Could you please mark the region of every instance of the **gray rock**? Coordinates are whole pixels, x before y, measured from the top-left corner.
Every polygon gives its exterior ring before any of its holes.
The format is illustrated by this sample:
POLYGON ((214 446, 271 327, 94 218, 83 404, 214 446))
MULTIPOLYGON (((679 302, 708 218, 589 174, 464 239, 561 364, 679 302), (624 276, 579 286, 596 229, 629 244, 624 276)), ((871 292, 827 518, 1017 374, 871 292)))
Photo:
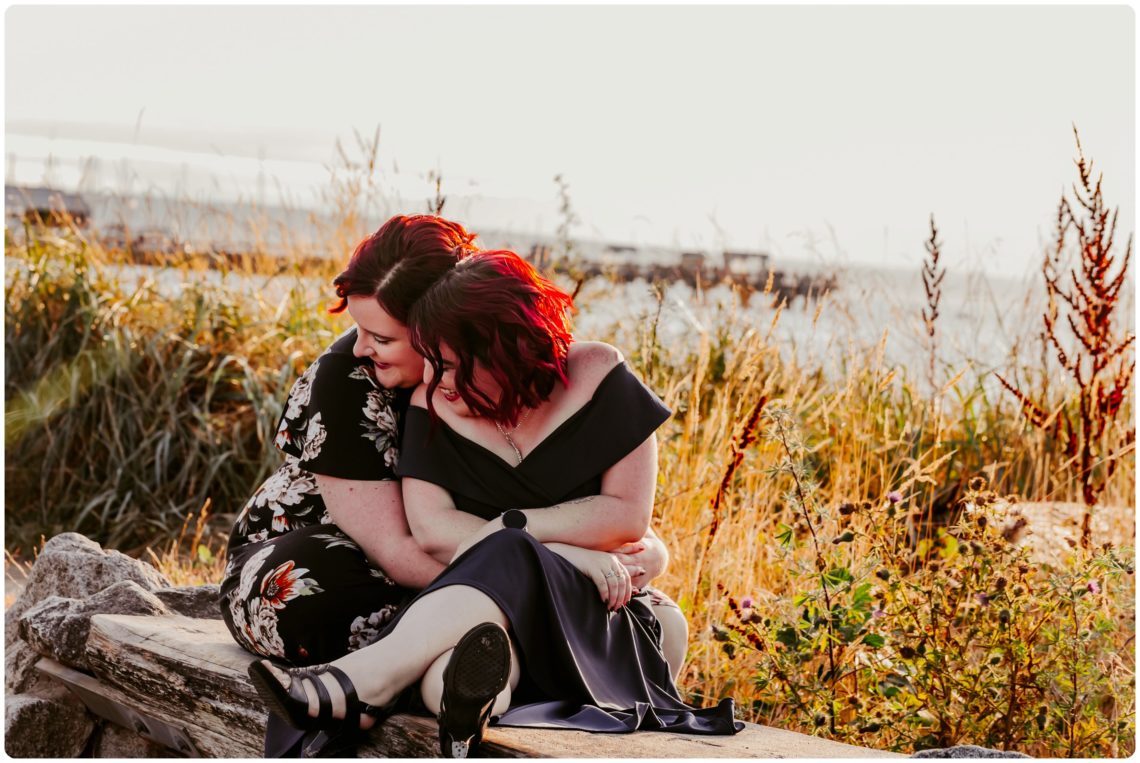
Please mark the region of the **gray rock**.
POLYGON ((45 599, 54 596, 75 599, 87 598, 120 581, 132 581, 147 591, 171 587, 170 581, 152 566, 115 551, 105 551, 96 543, 77 533, 63 533, 47 541, 29 573, 22 592, 5 614, 5 661, 6 687, 8 691, 21 691, 27 684, 36 657, 35 652, 20 642, 18 634, 18 621, 24 613, 45 599))
POLYGON ((93 720, 81 705, 29 695, 6 695, 5 706, 5 750, 9 756, 20 758, 74 758, 84 751, 95 725, 93 720))
POLYGON ((187 617, 205 619, 221 619, 221 613, 218 601, 220 587, 216 584, 209 584, 200 586, 180 586, 162 589, 155 591, 155 595, 172 611, 187 617))
POLYGON ((911 758, 1029 758, 1032 757, 1022 752, 997 750, 973 745, 959 745, 947 748, 927 749, 914 753, 911 758))
POLYGON ((8 637, 10 642, 5 648, 5 673, 7 690, 13 692, 20 692, 25 691, 34 678, 37 672, 33 669, 35 662, 41 657, 36 651, 13 632, 17 629, 12 625, 7 623, 6 628, 12 635, 8 637))
POLYGON ((66 665, 82 670, 88 670, 85 650, 92 616, 98 614, 164 615, 171 613, 159 598, 133 581, 125 580, 114 584, 85 599, 65 598, 61 596, 49 597, 27 610, 18 622, 20 637, 39 653, 49 656, 66 665))
POLYGON ((104 723, 96 735, 93 746, 92 756, 96 758, 159 758, 182 757, 176 753, 134 732, 110 723, 104 723))

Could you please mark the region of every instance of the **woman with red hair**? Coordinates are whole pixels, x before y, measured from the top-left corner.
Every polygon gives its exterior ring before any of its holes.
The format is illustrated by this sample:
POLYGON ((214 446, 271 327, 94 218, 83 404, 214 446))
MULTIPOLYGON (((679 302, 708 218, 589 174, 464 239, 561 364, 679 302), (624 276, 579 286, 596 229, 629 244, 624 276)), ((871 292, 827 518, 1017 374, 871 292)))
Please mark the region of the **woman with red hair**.
POLYGON ((420 589, 437 576, 444 565, 422 551, 408 529, 395 468, 398 457, 398 440, 411 391, 422 379, 424 360, 410 343, 406 325, 414 302, 463 257, 475 251, 474 238, 461 225, 431 215, 395 216, 357 246, 345 270, 333 281, 340 301, 331 311, 349 313, 356 325, 330 345, 294 384, 281 416, 275 440, 286 461, 256 491, 238 515, 228 544, 226 573, 220 591, 222 616, 235 640, 251 652, 297 665, 325 662, 373 642, 386 622, 420 589))
POLYGON ((422 548, 449 567, 393 619, 377 642, 319 669, 280 671, 264 660, 251 665, 251 677, 276 710, 297 726, 329 727, 381 718, 404 688, 419 680, 425 704, 439 711, 441 753, 446 757, 470 756, 492 714, 504 725, 554 726, 608 732, 648 729, 708 734, 738 732, 731 699, 714 708, 694 709, 682 703, 662 649, 660 624, 618 554, 599 551, 642 538, 649 530, 656 480, 656 431, 670 411, 637 379, 616 349, 601 343, 573 343, 567 314, 572 300, 511 251, 495 251, 465 256, 416 302, 409 317, 410 341, 427 360, 425 383, 412 394, 399 466, 408 523, 422 548))

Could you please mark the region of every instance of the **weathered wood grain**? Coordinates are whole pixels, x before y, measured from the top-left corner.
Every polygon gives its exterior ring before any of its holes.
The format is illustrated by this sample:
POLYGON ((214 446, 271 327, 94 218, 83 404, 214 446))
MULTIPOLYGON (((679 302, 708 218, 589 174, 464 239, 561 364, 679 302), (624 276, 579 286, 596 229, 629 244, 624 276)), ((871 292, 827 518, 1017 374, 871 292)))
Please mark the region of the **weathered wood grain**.
MULTIPOLYGON (((86 652, 94 674, 114 692, 116 701, 132 705, 152 716, 184 729, 202 755, 217 757, 260 756, 266 711, 245 673, 252 657, 233 642, 221 621, 179 617, 143 617, 119 615, 94 616, 86 652)), ((750 724, 736 736, 715 737, 645 732, 629 735, 592 734, 578 731, 538 729, 491 728, 484 743, 483 754, 489 757, 626 758, 659 758, 900 757, 787 731, 750 724)), ((363 756, 388 757, 436 757, 438 753, 435 719, 399 714, 374 731, 359 753, 363 756)))

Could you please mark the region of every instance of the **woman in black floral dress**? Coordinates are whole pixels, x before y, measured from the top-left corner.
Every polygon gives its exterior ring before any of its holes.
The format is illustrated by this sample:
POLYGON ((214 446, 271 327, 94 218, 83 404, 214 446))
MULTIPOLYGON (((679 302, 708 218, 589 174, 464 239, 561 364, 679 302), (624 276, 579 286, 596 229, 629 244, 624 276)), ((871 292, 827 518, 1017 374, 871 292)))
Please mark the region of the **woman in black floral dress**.
POLYGON ((303 666, 330 660, 372 643, 397 610, 444 568, 421 550, 408 530, 394 468, 397 462, 399 433, 411 390, 422 378, 423 358, 409 345, 405 323, 414 300, 464 255, 476 250, 473 239, 460 225, 432 216, 395 217, 359 245, 345 271, 334 281, 341 302, 334 310, 347 310, 358 325, 336 340, 293 385, 274 440, 286 457, 283 465, 260 486, 237 517, 229 543, 226 575, 221 587, 221 613, 235 640, 250 652, 303 666))

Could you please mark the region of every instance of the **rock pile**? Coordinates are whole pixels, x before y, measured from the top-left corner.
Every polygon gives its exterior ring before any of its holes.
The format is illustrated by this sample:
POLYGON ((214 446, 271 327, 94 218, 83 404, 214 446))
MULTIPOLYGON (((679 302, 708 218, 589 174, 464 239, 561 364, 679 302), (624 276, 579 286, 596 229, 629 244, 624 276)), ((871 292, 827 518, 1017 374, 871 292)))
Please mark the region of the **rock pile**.
POLYGON ((115 551, 106 551, 93 541, 77 533, 64 533, 47 541, 30 572, 23 591, 5 614, 6 717, 5 749, 11 757, 59 758, 80 756, 109 757, 169 757, 168 751, 131 731, 122 730, 92 715, 65 687, 34 670, 35 662, 43 655, 78 670, 87 670, 85 647, 92 615, 109 613, 149 615, 177 614, 199 618, 219 618, 216 585, 196 587, 175 586, 153 566, 115 551))

